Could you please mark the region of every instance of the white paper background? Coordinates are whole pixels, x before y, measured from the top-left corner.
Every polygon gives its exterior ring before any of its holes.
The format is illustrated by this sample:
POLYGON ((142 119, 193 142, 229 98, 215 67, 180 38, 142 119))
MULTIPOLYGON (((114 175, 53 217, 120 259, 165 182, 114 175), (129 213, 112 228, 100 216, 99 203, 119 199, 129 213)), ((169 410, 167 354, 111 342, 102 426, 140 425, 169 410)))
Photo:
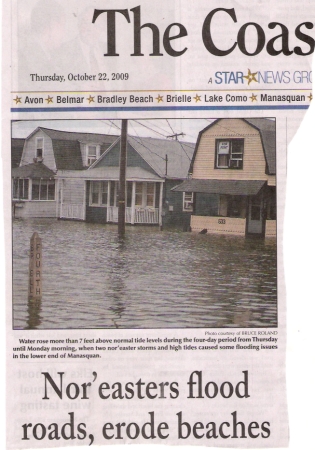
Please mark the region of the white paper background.
MULTIPOLYGON (((313 171, 315 154, 314 134, 315 114, 314 103, 307 113, 295 137, 289 147, 288 154, 288 179, 285 226, 284 231, 284 250, 287 294, 287 324, 288 328, 287 361, 287 377, 290 429, 290 449, 307 449, 312 447, 314 441, 313 434, 315 414, 313 408, 315 398, 314 381, 314 340, 313 336, 314 298, 313 288, 314 268, 314 235, 313 224, 314 213, 312 209, 313 203, 314 179, 313 171)), ((5 376, 3 367, 1 379, 3 414, 1 424, 1 434, 2 448, 5 448, 5 423, 4 418, 5 376)), ((1 270, 2 301, 3 309, 5 296, 4 290, 5 280, 4 260, 2 255, 1 262, 1 270)), ((5 315, 3 311, 2 318, 2 360, 5 361, 5 315)), ((4 241, 3 223, 1 223, 1 239, 2 249, 4 241)), ((137 445, 132 448, 145 449, 144 445, 137 445)), ((0 196, 2 201, 2 175, 0 196)), ((165 449, 164 445, 154 447, 165 449)), ((90 447, 80 446, 84 450, 90 447)), ((120 446, 114 446, 119 450, 120 446)))
MULTIPOLYGON (((314 391, 315 369, 314 336, 313 332, 315 311, 314 281, 314 253, 315 249, 313 200, 314 184, 313 168, 315 161, 314 127, 315 119, 315 106, 313 102, 288 150, 288 180, 284 236, 284 250, 287 296, 287 312, 288 337, 287 354, 287 377, 290 435, 290 443, 289 448, 293 450, 310 449, 313 445, 315 390, 314 391)), ((1 376, 2 418, 1 423, 1 438, 2 448, 5 448, 5 373, 2 369, 1 376)), ((1 221, 1 246, 2 250, 1 265, 1 274, 2 308, 4 310, 4 291, 5 277, 3 251, 4 236, 3 225, 1 221)), ((5 316, 3 311, 2 318, 1 335, 2 343, 1 350, 2 361, 5 361, 5 316)), ((2 211, 2 166, 1 168, 0 198, 2 211)), ((147 446, 135 445, 131 448, 143 449, 147 446)), ((154 446, 156 450, 168 448, 165 446, 154 446)), ((124 449, 124 446, 115 446, 117 450, 124 449)), ((82 449, 90 448, 83 445, 82 449)))

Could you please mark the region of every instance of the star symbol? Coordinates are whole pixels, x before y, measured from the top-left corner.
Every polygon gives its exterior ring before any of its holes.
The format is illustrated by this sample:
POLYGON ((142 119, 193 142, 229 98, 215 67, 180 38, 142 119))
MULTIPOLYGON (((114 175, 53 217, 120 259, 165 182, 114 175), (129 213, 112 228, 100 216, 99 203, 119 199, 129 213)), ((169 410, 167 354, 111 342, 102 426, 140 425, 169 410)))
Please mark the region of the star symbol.
POLYGON ((22 103, 21 100, 22 97, 18 97, 16 94, 16 98, 12 99, 17 103, 15 104, 22 103))
POLYGON ((311 92, 310 95, 308 97, 309 101, 312 101, 313 97, 311 92))
POLYGON ((163 102, 163 95, 162 97, 159 93, 157 98, 156 96, 156 99, 158 103, 163 102))
POLYGON ((46 100, 48 104, 51 103, 53 103, 53 97, 50 97, 48 94, 48 98, 44 99, 46 100))
POLYGON ((250 98, 252 102, 257 101, 257 95, 255 95, 252 93, 251 97, 248 98, 250 98))
POLYGON ((195 97, 192 98, 194 99, 196 103, 199 101, 201 101, 201 96, 197 94, 196 93, 195 97))
POLYGON ((91 97, 91 93, 90 96, 86 99, 89 101, 89 105, 91 102, 94 102, 94 98, 96 97, 92 96, 91 97))
POLYGON ((247 76, 243 75, 243 78, 246 78, 248 81, 248 85, 253 81, 258 82, 258 79, 257 81, 256 76, 258 72, 252 73, 249 68, 248 70, 248 74, 246 75, 247 76))

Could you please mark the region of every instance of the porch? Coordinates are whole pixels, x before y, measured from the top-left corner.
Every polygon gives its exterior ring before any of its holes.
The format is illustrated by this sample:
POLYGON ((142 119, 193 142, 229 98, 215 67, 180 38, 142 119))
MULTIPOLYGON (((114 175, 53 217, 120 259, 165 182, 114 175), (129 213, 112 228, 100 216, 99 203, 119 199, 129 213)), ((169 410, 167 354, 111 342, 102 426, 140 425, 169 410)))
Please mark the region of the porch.
MULTIPOLYGON (((130 207, 126 207, 125 216, 125 222, 129 224, 159 224, 159 208, 154 208, 150 207, 144 208, 136 207, 134 208, 130 207)), ((85 210, 83 204, 68 204, 64 203, 60 205, 60 212, 59 216, 61 219, 74 220, 78 220, 85 221, 85 210)), ((108 206, 103 209, 105 210, 106 222, 111 223, 118 223, 118 206, 108 206)))
MULTIPOLYGON (((199 232, 204 229, 207 229, 208 233, 220 234, 233 235, 240 235, 244 236, 246 233, 246 218, 217 217, 205 216, 201 216, 191 215, 191 230, 194 232, 199 232)), ((276 220, 266 220, 265 225, 265 237, 276 237, 277 229, 276 220)))
POLYGON ((199 232, 205 228, 210 233, 232 235, 240 235, 244 236, 246 229, 246 218, 217 217, 191 215, 191 230, 194 232, 199 232))
MULTIPOLYGON (((125 216, 125 222, 129 224, 159 224, 159 208, 150 208, 152 207, 142 208, 136 207, 134 208, 130 207, 126 207, 125 216)), ((118 223, 118 206, 108 206, 107 209, 107 222, 118 223)))
POLYGON ((84 221, 85 219, 85 208, 83 204, 60 203, 59 218, 61 219, 76 220, 80 220, 84 221))

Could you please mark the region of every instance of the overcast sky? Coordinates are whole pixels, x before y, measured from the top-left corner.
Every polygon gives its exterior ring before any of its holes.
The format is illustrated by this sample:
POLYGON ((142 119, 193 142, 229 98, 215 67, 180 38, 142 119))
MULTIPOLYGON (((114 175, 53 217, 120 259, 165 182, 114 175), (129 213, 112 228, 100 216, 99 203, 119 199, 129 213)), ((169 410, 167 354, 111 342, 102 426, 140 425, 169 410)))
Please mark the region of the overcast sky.
MULTIPOLYGON (((158 138, 162 139, 167 137, 176 133, 184 133, 186 136, 179 136, 179 140, 183 141, 195 143, 197 139, 199 131, 209 125, 215 119, 164 119, 128 120, 128 133, 133 136, 150 137, 158 138)), ((38 126, 59 130, 67 131, 111 134, 120 135, 121 120, 41 120, 19 121, 12 123, 12 138, 25 138, 31 134, 38 126)))

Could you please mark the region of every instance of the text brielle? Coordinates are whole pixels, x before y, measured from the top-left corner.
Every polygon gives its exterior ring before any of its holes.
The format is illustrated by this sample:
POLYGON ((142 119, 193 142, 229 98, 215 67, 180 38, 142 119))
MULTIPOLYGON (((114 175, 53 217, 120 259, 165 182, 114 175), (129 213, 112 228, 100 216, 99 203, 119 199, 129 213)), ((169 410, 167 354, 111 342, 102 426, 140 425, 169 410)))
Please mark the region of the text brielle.
MULTIPOLYGON (((228 31, 234 23, 239 23, 235 9, 216 8, 209 12, 202 25, 202 39, 204 47, 213 55, 222 57, 230 54, 238 47, 241 52, 248 56, 258 55, 264 48, 269 55, 276 56, 281 54, 288 56, 295 54, 303 57, 314 53, 315 39, 304 31, 314 29, 313 22, 304 22, 297 25, 294 32, 298 42, 303 44, 303 48, 298 45, 294 46, 290 45, 292 32, 285 24, 275 21, 269 23, 268 28, 277 34, 267 41, 266 32, 262 26, 255 22, 249 22, 241 25, 234 37, 235 41, 229 48, 225 48, 220 42, 220 35, 213 30, 213 24, 217 17, 224 18, 225 27, 228 31)), ((93 24, 100 16, 107 17, 107 50, 104 56, 120 56, 116 44, 116 33, 126 35, 126 44, 132 40, 126 31, 127 24, 122 26, 122 20, 115 19, 122 16, 129 25, 133 18, 133 52, 130 56, 143 56, 141 45, 142 35, 141 31, 146 28, 152 30, 152 51, 148 56, 163 56, 162 47, 167 54, 173 57, 181 56, 189 49, 186 47, 175 49, 171 42, 188 36, 187 28, 181 23, 173 22, 164 29, 161 46, 160 28, 155 23, 142 23, 140 5, 130 9, 132 16, 127 9, 95 9, 92 21, 93 24)))
MULTIPOLYGON (((250 417, 250 422, 243 417, 245 413, 248 418, 248 405, 244 405, 242 414, 238 411, 226 412, 222 403, 219 409, 220 421, 215 420, 215 410, 223 399, 233 399, 234 409, 236 402, 245 401, 251 397, 249 385, 249 371, 243 370, 240 381, 208 381, 203 371, 195 370, 188 376, 186 395, 188 412, 176 411, 176 430, 172 430, 167 421, 159 422, 159 414, 155 411, 149 411, 145 419, 139 403, 135 404, 139 409, 139 415, 142 419, 137 420, 136 415, 130 415, 131 408, 122 408, 117 404, 117 412, 120 421, 106 421, 104 415, 100 431, 103 439, 107 440, 166 439, 171 436, 181 440, 186 439, 246 439, 269 438, 271 434, 271 424, 268 420, 257 421, 250 417), (196 401, 201 415, 201 420, 196 421, 196 415, 193 421, 189 419, 189 411, 194 409, 189 402, 196 401), (129 412, 128 417, 122 417, 124 410, 129 412), (212 406, 212 399, 216 399, 212 406), (199 404, 202 398, 204 403, 199 404)), ((90 380, 80 384, 67 380, 66 372, 58 372, 54 379, 49 372, 42 372, 44 384, 42 400, 46 401, 55 400, 70 402, 86 401, 96 396, 102 401, 109 402, 115 402, 147 399, 153 403, 157 399, 160 411, 160 401, 171 401, 172 406, 180 394, 180 387, 177 381, 129 380, 111 382, 107 381, 96 382, 98 374, 92 371, 90 380)), ((61 439, 68 440, 89 440, 89 445, 93 444, 95 437, 88 430, 89 424, 81 422, 75 417, 75 413, 71 411, 67 413, 66 421, 57 424, 54 420, 50 423, 41 422, 35 423, 26 423, 22 425, 22 440, 57 440, 61 439)), ((114 405, 107 404, 103 411, 110 410, 113 417, 114 405)), ((169 407, 164 404, 163 415, 165 421, 165 411, 169 411, 169 407)), ((168 416, 173 426, 175 421, 168 416)))

